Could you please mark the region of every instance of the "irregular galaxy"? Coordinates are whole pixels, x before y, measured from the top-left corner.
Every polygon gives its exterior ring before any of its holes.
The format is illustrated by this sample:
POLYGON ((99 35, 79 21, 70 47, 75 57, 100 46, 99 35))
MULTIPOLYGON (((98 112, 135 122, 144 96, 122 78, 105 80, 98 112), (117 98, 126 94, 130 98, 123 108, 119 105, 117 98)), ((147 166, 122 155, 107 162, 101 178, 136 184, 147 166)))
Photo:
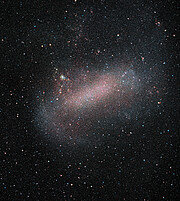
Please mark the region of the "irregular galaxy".
MULTIPOLYGON (((45 98, 52 100, 45 102, 41 105, 42 109, 42 114, 41 118, 42 122, 46 123, 47 129, 53 133, 55 133, 56 137, 64 140, 69 138, 78 140, 83 137, 89 135, 97 129, 97 123, 99 119, 103 119, 107 122, 112 118, 116 118, 120 112, 122 117, 127 108, 133 107, 134 97, 139 89, 139 84, 137 76, 133 70, 129 68, 123 70, 119 67, 110 71, 96 72, 83 71, 72 74, 68 77, 68 76, 56 72, 56 75, 54 80, 55 86, 54 90, 51 96, 45 98)), ((104 123, 102 126, 100 123, 100 127, 104 127, 104 123)), ((106 126, 109 126, 108 122, 106 126)))
POLYGON ((56 201, 179 201, 179 166, 178 162, 179 144, 179 83, 179 70, 180 64, 178 58, 179 38, 179 6, 177 0, 147 0, 88 0, 34 1, 2 0, 0 4, 1 11, 0 18, 0 50, 1 54, 0 69, 0 130, 1 138, 0 143, 1 159, 0 163, 1 201, 30 201, 35 200, 56 201))

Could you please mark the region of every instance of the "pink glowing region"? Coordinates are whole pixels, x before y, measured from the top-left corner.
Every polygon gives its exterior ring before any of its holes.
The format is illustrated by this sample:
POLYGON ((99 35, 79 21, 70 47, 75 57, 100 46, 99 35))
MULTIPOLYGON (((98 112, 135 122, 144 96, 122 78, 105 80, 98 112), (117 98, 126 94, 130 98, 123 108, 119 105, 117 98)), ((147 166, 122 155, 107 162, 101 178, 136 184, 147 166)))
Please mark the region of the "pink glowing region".
POLYGON ((77 107, 81 107, 91 103, 95 104, 102 100, 103 100, 109 96, 113 91, 113 90, 116 85, 115 79, 111 76, 102 76, 102 77, 95 81, 93 83, 77 92, 68 97, 67 104, 70 106, 77 107))

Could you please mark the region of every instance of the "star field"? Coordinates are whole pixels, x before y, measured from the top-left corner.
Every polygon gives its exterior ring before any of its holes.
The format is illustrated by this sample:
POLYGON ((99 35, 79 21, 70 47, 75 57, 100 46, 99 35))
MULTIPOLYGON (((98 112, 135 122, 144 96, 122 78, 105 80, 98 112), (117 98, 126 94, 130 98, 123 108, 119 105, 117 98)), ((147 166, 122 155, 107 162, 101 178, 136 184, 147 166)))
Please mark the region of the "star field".
POLYGON ((178 179, 179 173, 178 161, 179 139, 179 84, 178 79, 179 73, 178 48, 179 42, 178 38, 179 26, 178 21, 179 13, 177 1, 143 1, 129 0, 125 1, 97 0, 83 1, 79 0, 57 1, 20 1, 2 1, 0 5, 1 11, 0 18, 1 84, 0 115, 1 145, 0 182, 1 186, 0 200, 4 201, 13 200, 54 200, 67 201, 71 200, 84 201, 109 200, 140 201, 174 201, 180 199, 178 179))

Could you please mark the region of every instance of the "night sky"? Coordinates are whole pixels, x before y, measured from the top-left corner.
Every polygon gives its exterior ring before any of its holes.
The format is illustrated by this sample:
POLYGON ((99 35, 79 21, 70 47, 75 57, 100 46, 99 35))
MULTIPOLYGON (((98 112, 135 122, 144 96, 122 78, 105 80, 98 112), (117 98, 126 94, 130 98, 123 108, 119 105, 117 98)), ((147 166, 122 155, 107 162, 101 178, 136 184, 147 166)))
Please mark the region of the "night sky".
POLYGON ((0 1, 0 96, 0 153, 0 201, 7 201, 25 200, 36 201, 76 200, 81 201, 112 201, 116 200, 135 201, 173 201, 180 200, 178 188, 179 165, 178 161, 179 141, 178 133, 179 129, 179 118, 180 85, 178 79, 179 74, 178 51, 179 14, 178 1, 166 0, 153 1, 133 0, 102 0, 28 1, 0 1))

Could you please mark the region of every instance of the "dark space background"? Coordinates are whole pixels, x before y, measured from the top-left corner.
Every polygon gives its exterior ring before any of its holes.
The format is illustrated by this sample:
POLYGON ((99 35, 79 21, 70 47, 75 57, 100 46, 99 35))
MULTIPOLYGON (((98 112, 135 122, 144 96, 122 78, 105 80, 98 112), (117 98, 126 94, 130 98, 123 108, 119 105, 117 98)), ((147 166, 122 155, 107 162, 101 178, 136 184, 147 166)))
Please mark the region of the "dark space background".
MULTIPOLYGON (((4 201, 13 200, 106 200, 125 200, 129 201, 140 200, 145 201, 166 200, 171 201, 180 200, 178 189, 179 166, 178 162, 179 140, 179 88, 178 73, 179 69, 178 56, 178 46, 179 18, 178 1, 166 0, 153 1, 123 0, 115 1, 109 0, 99 0, 35 1, 9 1, 0 1, 0 95, 0 132, 1 136, 0 143, 0 200, 4 201), (123 64, 132 66, 143 81, 141 86, 145 92, 138 94, 140 100, 133 109, 127 112, 127 118, 123 120, 116 118, 110 120, 115 123, 113 127, 103 124, 103 137, 88 143, 87 139, 83 143, 71 145, 66 141, 56 140, 49 131, 41 128, 39 117, 39 100, 43 90, 51 91, 53 87, 53 76, 56 68, 61 72, 72 70, 76 71, 87 66, 95 71, 107 65, 112 66, 123 64), (160 95, 150 97, 147 93, 160 95)), ((98 135, 102 135, 102 125, 92 131, 98 135)))

